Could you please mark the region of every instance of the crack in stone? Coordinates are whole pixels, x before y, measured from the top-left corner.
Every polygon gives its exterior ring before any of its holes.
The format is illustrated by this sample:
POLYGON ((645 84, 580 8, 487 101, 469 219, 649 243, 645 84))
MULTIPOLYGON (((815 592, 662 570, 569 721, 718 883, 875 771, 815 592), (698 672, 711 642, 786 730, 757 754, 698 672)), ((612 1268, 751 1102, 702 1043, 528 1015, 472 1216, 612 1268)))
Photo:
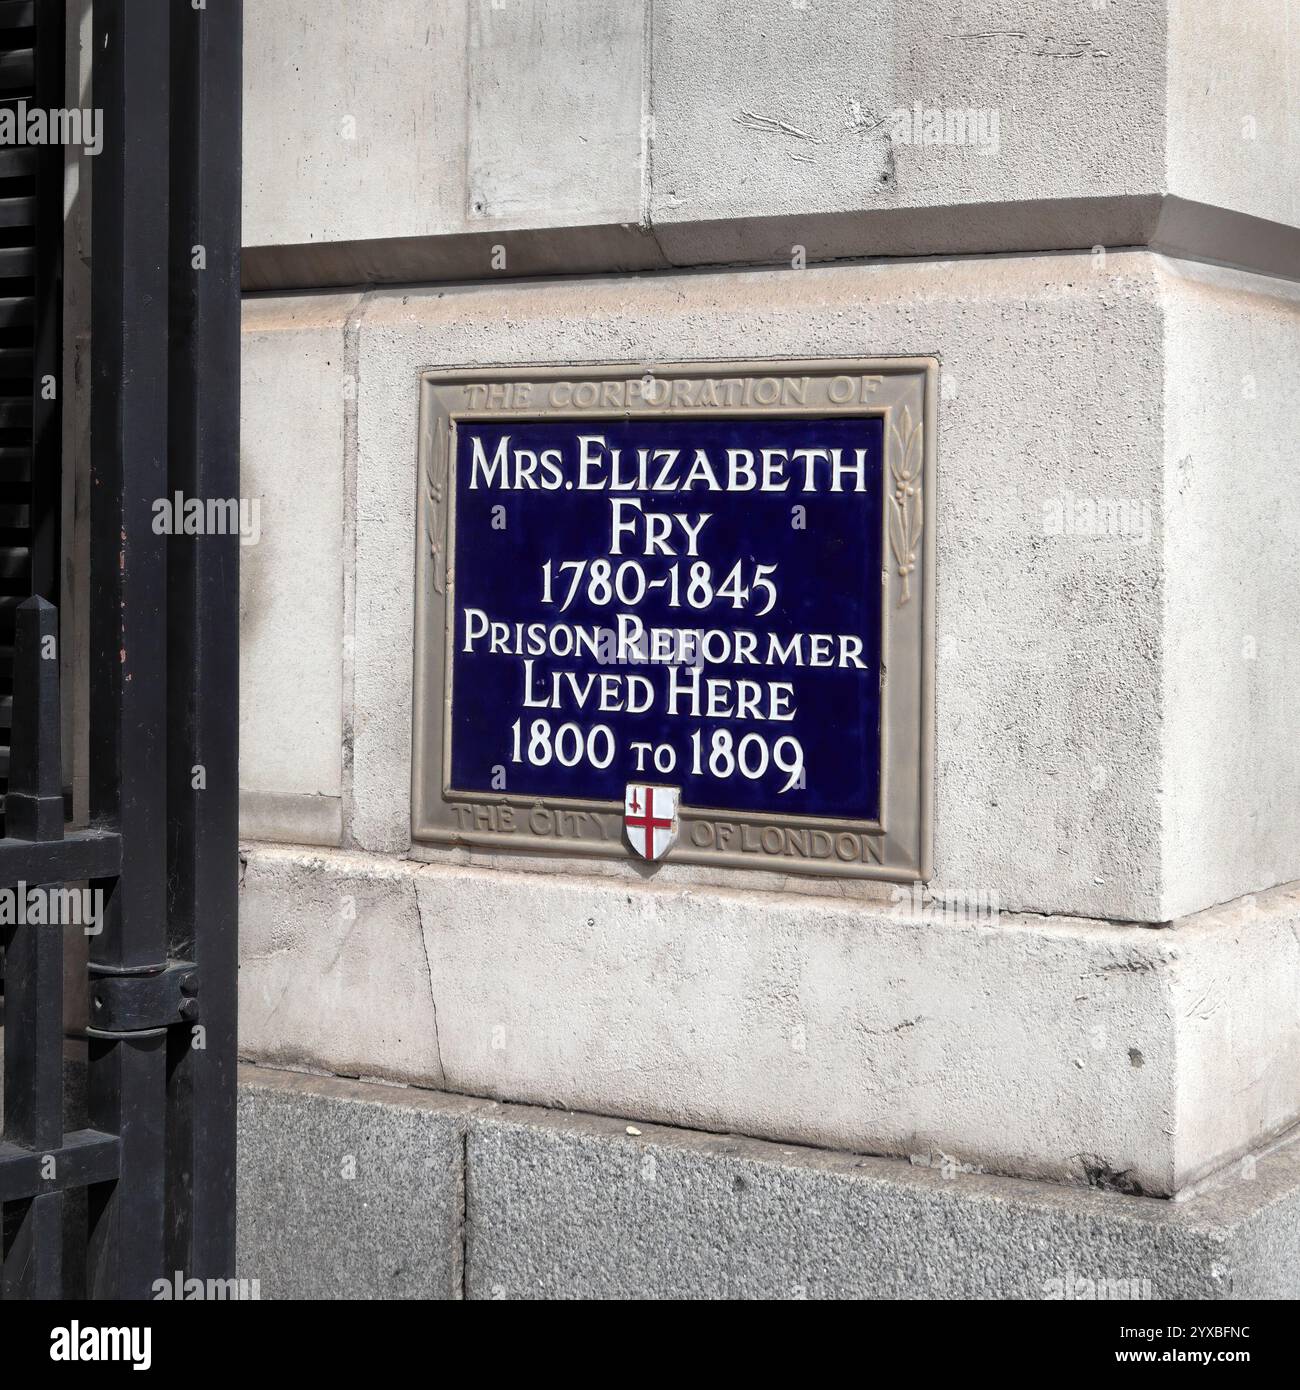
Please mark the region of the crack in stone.
POLYGON ((424 915, 418 892, 418 880, 413 874, 410 881, 415 904, 420 937, 429 987, 437 1067, 440 1085, 445 1088, 446 1084, 446 1074, 442 1057, 436 997, 424 915))
POLYGON ((461 1256, 458 1283, 459 1299, 464 1300, 468 1298, 469 1232, 468 1197, 469 1171, 469 1133, 467 1125, 461 1132, 461 1157, 459 1225, 461 1241, 461 1256))
POLYGON ((894 1035, 915 1027, 926 1017, 922 1014, 909 1019, 905 1019, 895 1025, 889 1027, 875 1028, 860 1027, 859 1031, 870 1036, 885 1036, 894 1035))

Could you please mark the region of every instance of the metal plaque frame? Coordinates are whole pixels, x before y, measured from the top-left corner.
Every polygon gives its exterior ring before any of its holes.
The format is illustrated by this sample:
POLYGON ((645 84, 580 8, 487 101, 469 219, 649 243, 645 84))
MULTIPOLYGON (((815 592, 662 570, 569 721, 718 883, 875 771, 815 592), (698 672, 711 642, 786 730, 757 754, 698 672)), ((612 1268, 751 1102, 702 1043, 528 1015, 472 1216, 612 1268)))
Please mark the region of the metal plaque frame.
POLYGON ((876 822, 681 806, 681 837, 664 862, 899 881, 922 881, 930 878, 932 837, 935 503, 938 362, 933 358, 700 361, 642 367, 602 364, 500 369, 439 369, 421 373, 418 471, 412 797, 413 840, 482 850, 635 859, 623 836, 621 802, 460 791, 449 786, 456 514, 454 453, 459 422, 490 420, 575 420, 675 417, 722 418, 882 416, 884 433, 881 640, 881 799, 876 822))

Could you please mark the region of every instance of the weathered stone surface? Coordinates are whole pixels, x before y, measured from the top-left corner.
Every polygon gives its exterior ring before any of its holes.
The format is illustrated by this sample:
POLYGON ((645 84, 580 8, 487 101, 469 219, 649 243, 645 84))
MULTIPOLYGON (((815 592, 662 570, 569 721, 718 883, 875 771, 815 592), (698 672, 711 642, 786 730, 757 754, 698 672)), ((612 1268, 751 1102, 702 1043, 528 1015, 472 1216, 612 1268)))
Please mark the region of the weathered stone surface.
POLYGON ((359 317, 359 356, 366 389, 358 409, 358 516, 354 840, 366 848, 401 852, 409 842, 411 575, 391 562, 414 534, 415 375, 421 366, 586 360, 666 361, 696 356, 702 340, 716 356, 936 353, 941 359, 938 518, 935 862, 939 889, 996 892, 1006 908, 1159 922, 1300 876, 1296 813, 1278 798, 1297 776, 1286 673, 1300 657, 1273 596, 1295 563, 1285 550, 1284 442, 1300 375, 1290 370, 1300 296, 1280 284, 1208 269, 1191 274, 1156 256, 1120 255, 824 269, 759 276, 737 274, 374 294, 359 317), (1191 677, 1205 611, 1224 646, 1207 673, 1191 677), (1272 696, 1250 695, 1264 669, 1237 656, 1246 630, 1261 636, 1272 696), (1258 382, 1254 400, 1207 415, 1243 375, 1258 382), (1230 799, 1230 815, 1206 815, 1214 788, 1230 799), (1233 515, 1229 498, 1245 476, 1250 500, 1233 515), (1182 458, 1191 454, 1200 485, 1190 491, 1182 458), (1226 737, 1207 741, 1204 726, 1223 719, 1226 737), (1233 353, 1232 380, 1209 380, 1233 353), (1240 542, 1248 531, 1262 535, 1262 551, 1240 542))
MULTIPOLYGON (((1164 116, 1159 100, 1166 31, 1160 1, 1079 10, 1066 36, 1055 0, 1021 0, 973 13, 962 4, 899 5, 889 0, 836 0, 805 6, 741 0, 715 12, 684 0, 655 0, 652 83, 655 128, 651 214, 657 228, 718 218, 1139 193, 1160 189, 1164 116), (911 119, 899 132, 891 118, 900 111, 911 119)), ((690 236, 672 237, 685 251, 690 236)))
POLYGON ((309 0, 280 0, 248 7, 244 18, 244 244, 315 242, 460 230, 465 198, 466 80, 466 2, 429 4, 427 0, 357 0, 327 9, 309 0))
MULTIPOLYGON (((253 1057, 683 1124, 1170 1192, 1262 1142, 1300 1115, 1300 911, 1279 885, 1300 878, 1295 626, 1287 600, 1300 582, 1290 441, 1299 403, 1295 287, 1140 254, 1031 256, 577 281, 573 273, 816 259, 1141 245, 1298 275, 1296 28, 1270 0, 1144 0, 1080 10, 1066 28, 1052 0, 913 6, 831 0, 802 4, 546 0, 359 3, 338 14, 287 0, 249 13, 247 233, 261 285, 480 280, 458 286, 248 304, 244 491, 264 498, 264 540, 245 551, 244 834, 361 847, 363 854, 251 851, 244 893, 243 1033, 253 1057), (930 354, 941 358, 935 890, 1001 903, 996 922, 933 920, 881 889, 727 873, 424 851, 433 868, 386 857, 408 855, 417 379, 421 367, 698 358, 930 354), (976 113, 973 140, 891 141, 892 112, 976 113), (1099 920, 1178 923, 1159 934, 1099 920)), ((649 1189, 616 1135, 532 1115, 473 1131, 484 1181, 478 1291, 765 1291, 823 1288, 1031 1292, 1036 1279, 1127 1279, 1158 1266, 1175 1296, 1293 1288, 1300 1206, 1247 1180, 1175 1208, 1067 1193, 1080 1207, 1011 1203, 975 1176, 882 1198, 873 1171, 789 1177, 789 1155, 662 1145, 675 1181, 649 1189), (804 1201, 834 1234, 829 1254, 788 1213, 804 1201), (766 1224, 797 1254, 782 1266, 761 1243, 766 1224), (944 1254, 936 1274, 908 1224, 944 1254), (630 1229, 641 1265, 619 1266, 630 1229)))
POLYGON ((462 1283, 463 1123, 468 1104, 458 1098, 243 1068, 239 1104, 237 1259, 238 1278, 258 1281, 260 1297, 308 1299, 445 1299, 459 1296, 462 1283))
POLYGON ((1160 546, 1122 536, 1045 535, 1044 508, 1067 491, 1127 500, 1157 519, 1163 459, 1161 349, 1161 281, 1153 257, 1134 256, 843 268, 758 276, 733 274, 375 293, 359 317, 357 598, 353 838, 363 848, 401 852, 409 842, 413 578, 393 557, 409 553, 415 526, 416 375, 421 366, 626 360, 630 365, 710 356, 761 357, 937 353, 942 358, 939 454, 936 855, 939 886, 999 892, 1006 907, 1129 918, 1162 919, 1159 622, 1160 546))
MULTIPOLYGON (((1300 219, 1293 177, 1298 136, 1294 28, 1271 0, 1149 0, 1075 8, 1065 23, 1057 0, 1002 0, 973 14, 960 0, 905 6, 885 0, 819 0, 814 4, 745 0, 708 8, 689 0, 448 0, 368 0, 331 13, 305 0, 251 8, 247 21, 245 243, 258 248, 373 242, 375 274, 399 281, 405 256, 394 239, 453 237, 478 229, 606 228, 646 227, 662 265, 788 258, 798 243, 814 258, 1149 244, 1153 232, 1124 231, 1167 194, 1297 226, 1300 219), (897 112, 910 116, 906 141, 893 132, 897 112)), ((1252 262, 1246 237, 1228 234, 1217 255, 1252 262)), ((292 280, 292 284, 357 283, 357 277, 292 280)))
POLYGON ((266 846, 249 849, 242 903, 241 1048, 253 1060, 391 1078, 476 1094, 902 1157, 940 1151, 987 1170, 1170 1194, 1277 1133, 1300 1115, 1297 900, 1282 893, 1166 931, 1021 917, 963 921, 901 901, 855 902, 668 883, 632 887, 616 879, 408 863, 339 853, 310 856, 266 846))
MULTIPOLYGON (((408 563, 415 523, 418 370, 432 365, 692 357, 703 340, 719 355, 938 352, 941 367, 935 888, 1021 912, 1162 921, 1299 877, 1291 672, 1300 658, 1279 595, 1297 562, 1287 547, 1286 424, 1297 404, 1289 362, 1298 298, 1281 284, 1129 254, 589 282, 497 285, 372 295, 354 309, 357 432, 335 466, 356 455, 356 601, 341 679, 354 726, 345 841, 385 855, 409 852, 412 576, 408 563), (1053 511, 1082 504, 1126 524, 1096 533, 1052 525, 1053 511)), ((1076 1172, 1087 1154, 1156 1192, 1172 1191, 1296 1118, 1296 958, 1287 911, 1240 909, 1217 925, 1182 924, 1168 939, 1135 934, 1162 962, 1146 979, 1090 975, 1092 944, 1111 939, 1092 921, 1035 922, 1035 960, 932 948, 965 939, 932 927, 898 934, 887 887, 834 885, 832 913, 818 909, 819 881, 661 866, 647 895, 644 873, 629 865, 426 852, 446 867, 422 925, 410 871, 379 858, 325 859, 318 874, 257 856, 247 900, 244 1030, 257 1057, 830 1144, 904 1152, 914 1134, 988 1166, 1026 1174, 1076 1172), (833 963, 886 906, 875 935, 901 954, 891 975, 868 950, 855 977, 833 963), (986 969, 1006 1027, 987 1033, 969 972, 986 969), (799 1060, 787 1036, 797 1025, 830 1051, 799 1060), (741 892, 734 939, 714 928, 731 889, 741 892), (644 922, 662 928, 663 964, 646 954, 644 922), (364 904, 365 927, 342 918, 339 892, 364 904), (871 1034, 920 1015, 929 1021, 899 1036, 871 1034), (604 945, 588 919, 625 926, 604 945), (780 993, 764 982, 762 961, 779 962, 780 993), (487 1019, 512 1041, 493 1050, 487 1019), (443 1011, 440 1061, 431 998, 443 1011), (713 1051, 686 1047, 702 1029, 713 1051)), ((284 686, 253 709, 267 745, 293 746, 297 690, 284 686)), ((324 582, 326 564, 300 547, 298 559, 324 582)))
POLYGON ((1299 42, 1294 7, 1265 0, 1201 0, 1193 7, 1176 0, 1166 0, 1167 37, 1166 154, 1168 188, 1177 195, 1295 226, 1300 224, 1300 182, 1294 176, 1300 152, 1300 85, 1294 77, 1299 42))
POLYGON ((1278 595, 1300 579, 1287 527, 1285 424, 1300 404, 1293 355, 1300 296, 1280 283, 1138 255, 803 271, 780 276, 721 275, 582 286, 504 284, 451 291, 251 301, 247 313, 245 486, 264 495, 262 542, 244 550, 243 783, 246 835, 338 842, 341 832, 364 848, 401 853, 409 844, 412 570, 393 558, 410 553, 415 524, 416 375, 423 365, 616 358, 636 342, 638 362, 692 356, 702 338, 720 353, 938 352, 942 361, 939 460, 936 886, 998 894, 1004 907, 1158 922, 1300 877, 1294 788, 1300 776, 1289 690, 1300 651, 1278 595), (366 386, 353 407, 342 384, 354 370, 366 386), (349 321, 357 360, 337 370, 349 321), (355 486, 355 559, 349 546, 350 487, 355 486), (286 414, 298 446, 283 460, 286 414))
POLYGON ((341 825, 343 742, 345 579, 350 557, 345 554, 345 324, 360 301, 354 294, 247 302, 243 314, 241 496, 257 506, 256 543, 241 545, 240 782, 244 833, 266 838, 286 838, 338 844, 341 825))
POLYGON ((1239 1165, 1195 1197, 1178 1203, 985 1176, 934 1155, 927 1166, 545 1110, 245 1067, 241 1069, 239 1273, 260 1280, 262 1297, 1152 1299, 1286 1298, 1300 1294, 1300 1152, 1293 1141, 1239 1165), (356 1158, 355 1178, 341 1177, 348 1155, 356 1158))
POLYGON ((466 224, 537 227, 638 222, 642 192, 642 83, 646 5, 640 0, 541 0, 528 4, 492 4, 490 0, 470 0, 465 75, 469 93, 466 162, 466 224))
POLYGON ((1284 422, 1300 418, 1300 295, 1280 282, 1165 261, 1165 475, 1163 487, 1164 690, 1165 910, 1172 916, 1300 878, 1297 791, 1300 787, 1300 740, 1283 732, 1300 730, 1300 637, 1295 598, 1300 592, 1300 547, 1296 546, 1295 432, 1284 422))
POLYGON ((260 851, 247 854, 241 878, 240 921, 240 1048, 244 1054, 279 1065, 316 1067, 344 1073, 442 1084, 436 1016, 431 999, 428 962, 411 875, 403 865, 289 851, 271 855, 260 851))
MULTIPOLYGON (((554 1116, 512 1108, 471 1127, 468 1146, 467 1296, 473 1298, 897 1299, 1222 1298, 1232 1293, 1234 1273, 1225 1232, 1211 1227, 1189 1228, 1174 1205, 1090 1191, 1072 1191, 933 1168, 646 1127, 634 1136, 619 1122, 583 1116, 554 1116)), ((1239 1277, 1266 1272, 1251 1263, 1239 1277)))

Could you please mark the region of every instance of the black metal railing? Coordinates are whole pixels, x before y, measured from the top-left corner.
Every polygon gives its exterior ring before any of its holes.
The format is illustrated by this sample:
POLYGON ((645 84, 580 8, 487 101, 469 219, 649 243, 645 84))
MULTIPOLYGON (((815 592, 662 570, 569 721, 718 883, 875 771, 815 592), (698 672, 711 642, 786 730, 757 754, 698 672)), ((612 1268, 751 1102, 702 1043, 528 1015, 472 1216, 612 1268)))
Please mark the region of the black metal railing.
MULTIPOLYGON (((238 649, 238 535, 169 536, 156 533, 154 503, 179 491, 196 498, 238 498, 239 231, 241 10, 237 0, 196 8, 187 0, 95 0, 92 52, 92 103, 102 115, 103 147, 93 162, 89 670, 89 829, 64 828, 60 745, 57 609, 37 595, 18 605, 13 664, 13 732, 6 833, 0 840, 0 888, 86 883, 103 907, 88 940, 87 1018, 65 1018, 63 930, 44 922, 4 926, 4 1137, 0 1152, 0 1201, 4 1204, 1 1297, 149 1298, 159 1279, 228 1279, 234 1270, 238 649), (68 1035, 85 1040, 84 1127, 65 1130, 64 1043, 68 1035)), ((44 525, 61 492, 46 479, 34 524, 44 525)))
POLYGON ((36 595, 17 607, 14 641, 13 746, 6 806, 7 835, 0 839, 0 890, 10 895, 8 918, 33 917, 0 928, 8 961, 4 1005, 4 1126, 0 1152, 0 1201, 5 1205, 0 1296, 58 1298, 65 1291, 62 1268, 64 1198, 68 1190, 110 1183, 119 1176, 119 1141, 114 1134, 92 1129, 64 1131, 64 935, 56 913, 25 911, 30 891, 52 902, 51 887, 70 881, 109 878, 119 868, 120 840, 115 833, 94 830, 65 832, 62 787, 57 609, 36 595))

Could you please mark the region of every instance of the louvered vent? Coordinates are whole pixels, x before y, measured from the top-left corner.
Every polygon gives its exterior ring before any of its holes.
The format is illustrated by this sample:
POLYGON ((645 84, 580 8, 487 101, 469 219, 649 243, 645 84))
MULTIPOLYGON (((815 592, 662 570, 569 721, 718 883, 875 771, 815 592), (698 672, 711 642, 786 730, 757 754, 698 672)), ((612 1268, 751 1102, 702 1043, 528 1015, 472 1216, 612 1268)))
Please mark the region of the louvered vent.
MULTIPOLYGON (((0 145, 0 794, 7 784, 12 702, 12 651, 15 605, 34 592, 58 604, 58 533, 60 490, 62 184, 63 150, 56 146, 5 144, 0 145)), ((0 0, 0 104, 19 114, 21 101, 29 109, 53 110, 63 105, 63 0, 0 0)))

